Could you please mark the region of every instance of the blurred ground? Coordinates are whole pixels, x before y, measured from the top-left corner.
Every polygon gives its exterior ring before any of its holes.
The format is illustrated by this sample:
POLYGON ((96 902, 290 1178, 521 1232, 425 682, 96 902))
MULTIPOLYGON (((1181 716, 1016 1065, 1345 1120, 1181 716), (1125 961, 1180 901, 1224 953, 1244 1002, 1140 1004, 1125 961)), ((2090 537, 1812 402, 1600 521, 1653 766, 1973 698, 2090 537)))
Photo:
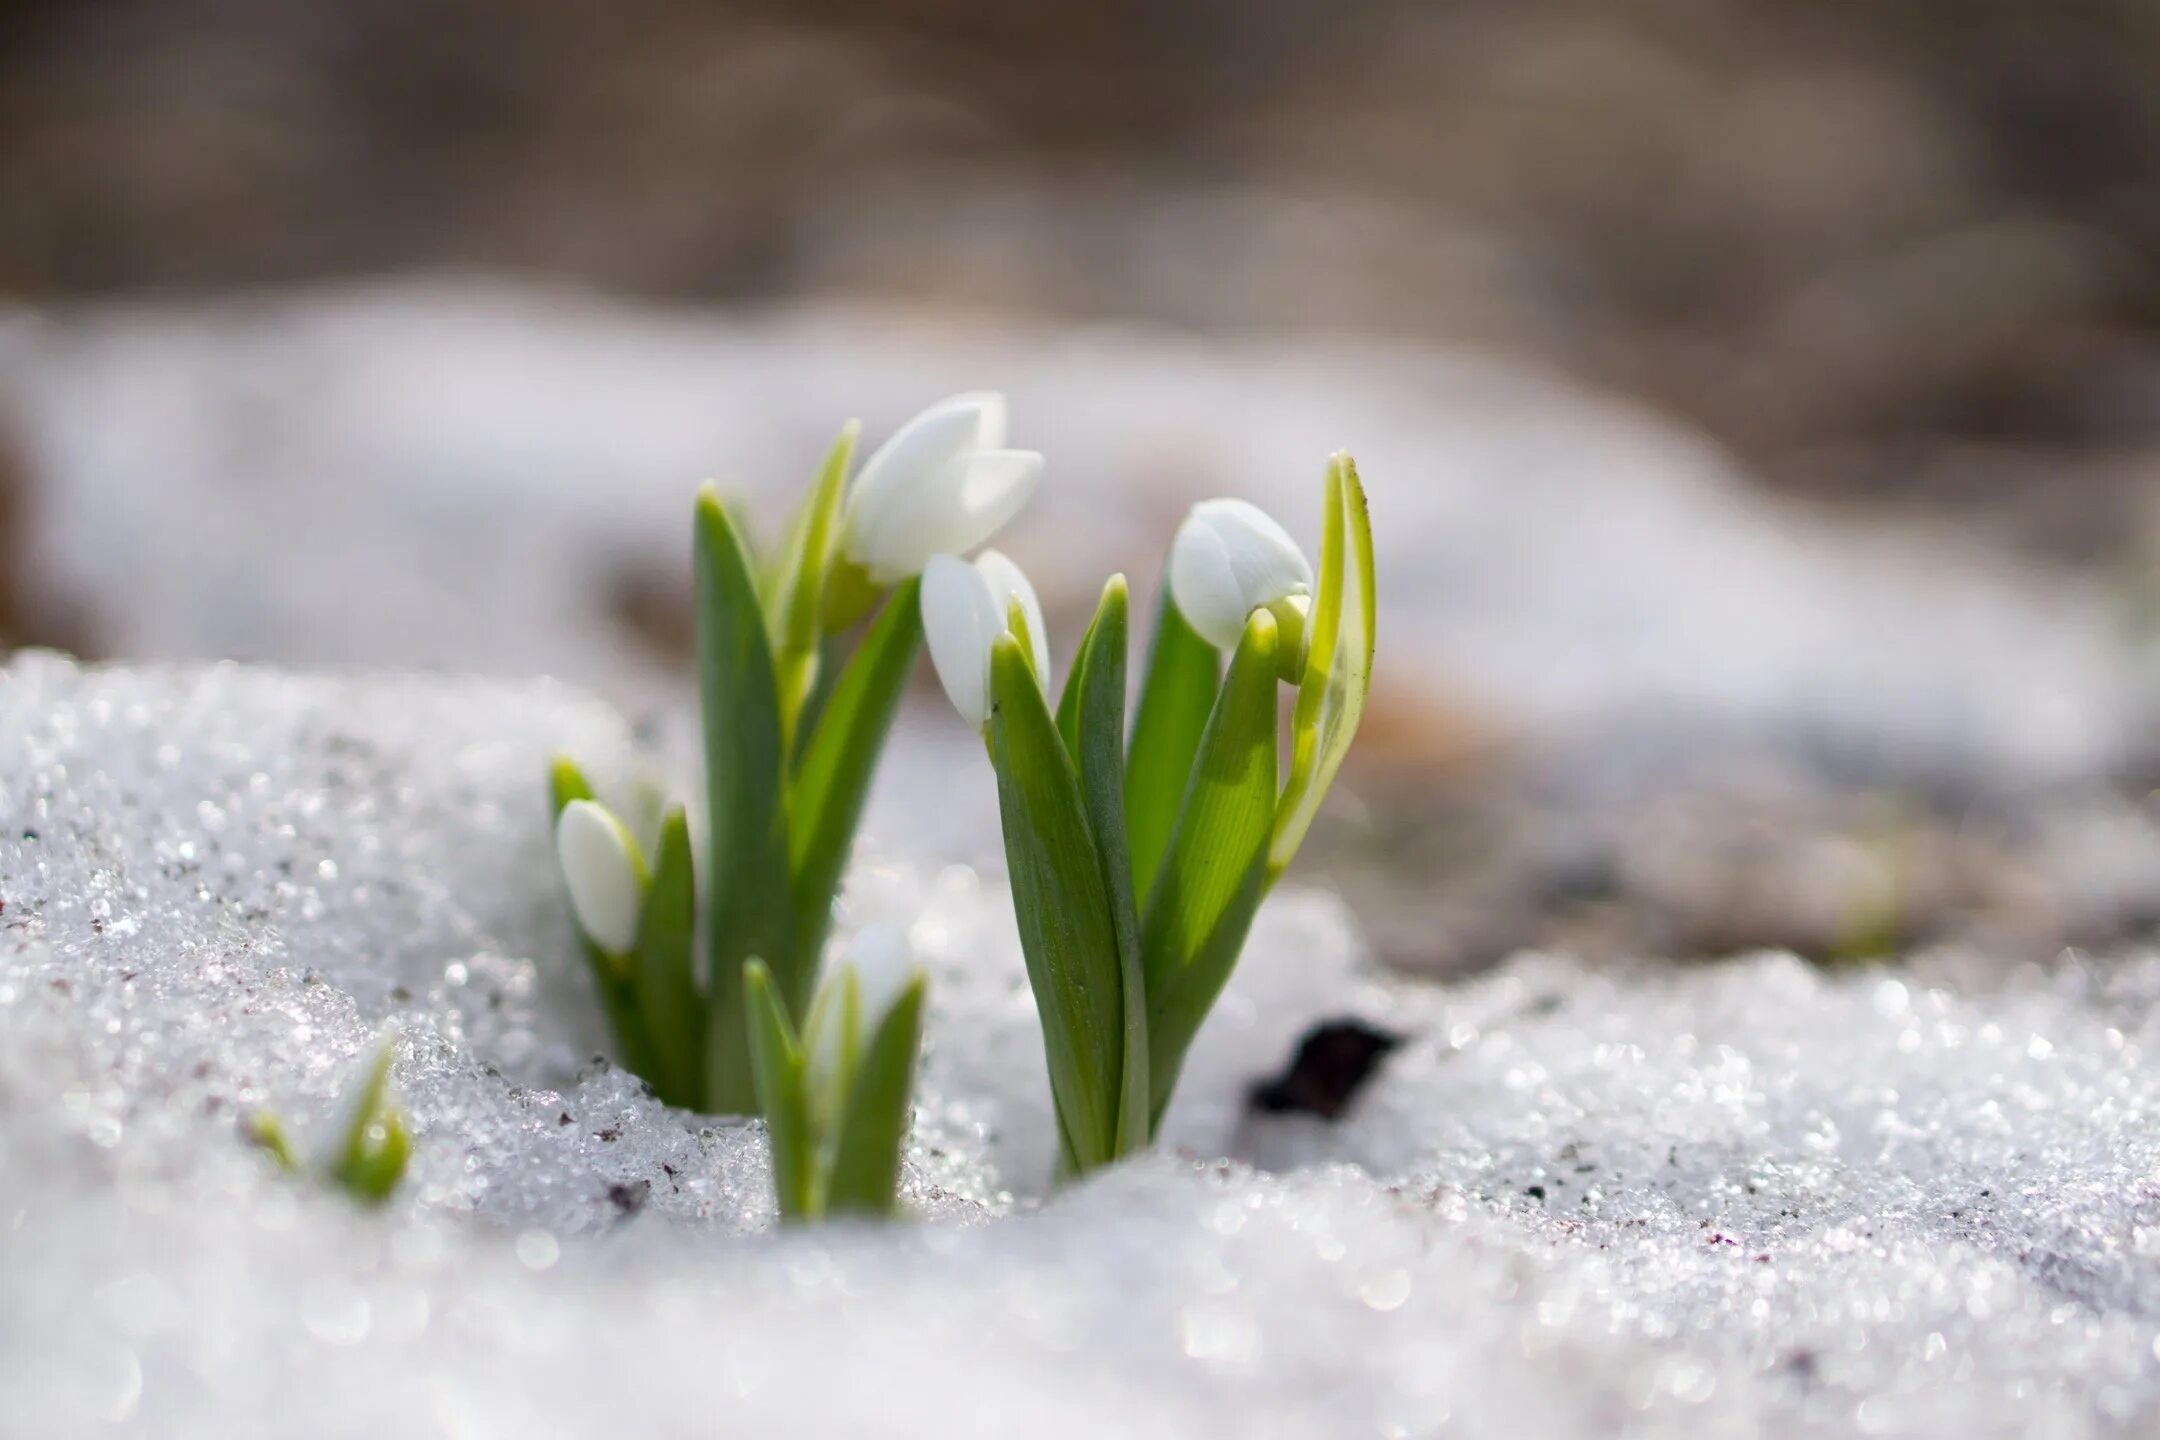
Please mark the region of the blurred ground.
POLYGON ((1477 0, 1438 6, 1414 0, 1065 0, 1011 7, 978 0, 818 0, 702 6, 671 0, 288 4, 275 0, 17 0, 0 22, 0 285, 28 298, 240 286, 417 266, 543 272, 652 296, 768 302, 845 293, 1232 329, 1321 326, 1461 341, 1551 361, 1704 426, 1773 482, 1901 506, 1949 507, 2023 547, 2082 563, 2135 564, 2160 448, 2160 10, 2142 0, 1899 0, 1827 10, 1751 0, 1477 0))
MULTIPOLYGON (((697 478, 718 476, 771 534, 843 414, 859 413, 873 442, 924 400, 995 378, 1011 395, 1015 439, 1052 457, 1037 504, 1000 539, 1043 589, 1056 658, 1068 656, 1107 572, 1128 570, 1144 605, 1182 507, 1208 493, 1239 492, 1279 515, 1311 546, 1320 456, 1352 440, 1372 495, 1383 615, 1373 713, 1302 873, 1332 875, 1382 954, 1425 971, 1480 968, 1526 946, 1593 955, 1718 955, 1774 944, 1826 959, 1958 941, 2015 963, 2070 945, 2113 946, 2160 930, 2160 652, 2123 585, 2009 550, 1950 513, 1888 519, 1820 514, 1758 486, 1727 456, 1637 406, 1471 352, 1362 339, 1196 337, 1152 327, 997 321, 837 304, 741 313, 628 305, 533 286, 390 282, 182 303, 0 313, 0 408, 14 413, 24 471, 41 479, 18 513, 11 583, 110 655, 563 676, 627 706, 662 753, 688 758, 690 587, 682 522, 697 478)), ((996 864, 989 770, 927 676, 899 731, 869 834, 906 837, 909 853, 996 864)))
POLYGON ((118 656, 196 655, 567 672, 619 697, 684 666, 678 491, 709 470, 772 485, 850 409, 887 426, 945 386, 1004 383, 1063 469, 1020 553, 1071 601, 1160 539, 1189 498, 1231 488, 1301 506, 1307 461, 1354 441, 1395 526, 1389 634, 1423 641, 1421 678, 1392 650, 1360 770, 1321 843, 1382 950, 1429 969, 1483 964, 1523 944, 1694 955, 1773 944, 1824 957, 1958 938, 2016 958, 2160 929, 2153 646, 2160 610, 2160 10, 2148 3, 1903 0, 1825 10, 1748 0, 1337 1, 802 0, 798 3, 174 0, 16 0, 0 18, 0 386, 0 640, 118 656), (488 507, 545 490, 565 508, 505 527, 488 507), (350 278, 418 271, 448 282, 349 288, 350 278))

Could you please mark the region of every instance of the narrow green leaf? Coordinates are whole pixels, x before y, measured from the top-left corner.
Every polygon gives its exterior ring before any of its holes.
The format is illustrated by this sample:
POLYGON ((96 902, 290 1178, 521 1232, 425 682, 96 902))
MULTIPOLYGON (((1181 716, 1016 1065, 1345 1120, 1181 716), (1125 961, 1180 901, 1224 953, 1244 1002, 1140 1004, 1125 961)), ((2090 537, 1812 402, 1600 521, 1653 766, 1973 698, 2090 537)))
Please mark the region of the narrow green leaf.
POLYGON ((696 892, 694 862, 686 813, 680 806, 671 808, 662 822, 651 881, 632 958, 632 980, 640 1019, 655 1053, 657 1074, 647 1077, 665 1104, 697 1109, 704 1094, 705 1004, 695 982, 693 956, 696 922, 696 892))
POLYGON ((1216 650, 1193 629, 1175 605, 1166 579, 1158 609, 1156 625, 1134 717, 1126 777, 1126 810, 1137 904, 1145 906, 1157 880, 1220 681, 1220 662, 1216 650))
POLYGON ((794 943, 800 957, 798 990, 789 994, 790 1005, 802 1009, 814 980, 832 909, 876 767, 922 641, 918 580, 909 580, 895 591, 843 671, 812 732, 788 795, 790 889, 794 943))
POLYGON ((1083 1169, 1076 1155, 1063 1108, 1053 1103, 1053 1111, 1058 1137, 1058 1146, 1053 1177, 1053 1185, 1060 1187, 1067 1181, 1081 1174, 1083 1169))
POLYGON ((795 719, 789 758, 791 780, 798 775, 809 748, 809 740, 815 734, 835 690, 848 654, 841 636, 827 634, 820 639, 814 682, 795 719))
POLYGON ((251 1115, 245 1125, 244 1133, 250 1141, 270 1154, 281 1172, 291 1176, 300 1170, 300 1163, 280 1120, 275 1114, 265 1111, 251 1115))
POLYGON ((772 657, 745 547, 710 486, 698 498, 695 526, 698 660, 707 785, 710 881, 707 891, 709 1019, 707 1102, 718 1109, 739 1111, 750 1099, 740 1003, 742 967, 751 958, 766 960, 786 996, 800 993, 802 965, 791 944, 787 831, 782 799, 784 745, 772 657))
POLYGON ((342 1177, 342 1184, 348 1192, 367 1203, 380 1204, 387 1202, 402 1178, 410 1156, 410 1138, 401 1115, 394 1111, 383 1117, 375 1134, 379 1137, 362 1160, 342 1177))
MULTIPOLYGON (((578 937, 614 1047, 616 1059, 625 1069, 660 1088, 658 1058, 640 1012, 633 972, 603 950, 580 931, 578 937)), ((594 789, 574 759, 557 754, 550 765, 551 826, 560 820, 562 812, 574 801, 598 799, 594 789)))
POLYGON ((1074 733, 1066 742, 1077 765, 1081 793, 1107 895, 1119 960, 1119 994, 1123 1015, 1121 1081, 1113 1143, 1117 1155, 1131 1154, 1146 1147, 1151 1132, 1146 997, 1132 867, 1126 839, 1124 746, 1128 599, 1126 579, 1120 574, 1109 581, 1076 661, 1066 698, 1074 714, 1074 733))
POLYGON ((992 659, 992 714, 986 731, 999 790, 1006 853, 1027 969, 1040 1014, 1052 1089, 1073 1159, 1083 1171, 1115 1158, 1117 1104, 1122 1080, 1124 1019, 1115 921, 1076 773, 1025 654, 1007 635, 995 641, 992 659))
POLYGON ((827 455, 818 480, 792 523, 788 544, 765 600, 768 634, 774 653, 784 744, 789 749, 801 713, 816 684, 823 638, 822 607, 844 498, 847 475, 860 427, 852 420, 842 430, 827 455))
POLYGON ((1281 875, 1299 849, 1355 737, 1369 693, 1374 655, 1377 600, 1370 518, 1365 494, 1349 455, 1338 452, 1329 463, 1319 588, 1310 623, 1310 645, 1294 711, 1291 774, 1277 810, 1269 858, 1270 878, 1281 875))
POLYGON ((386 1038, 379 1043, 358 1088, 348 1101, 350 1118, 332 1172, 333 1180, 357 1199, 376 1204, 386 1201, 402 1177, 410 1152, 410 1137, 389 1087, 390 1073, 395 1056, 395 1040, 386 1038))
POLYGON ((804 1078, 805 1060, 767 965, 753 960, 743 970, 744 1007, 748 1015, 747 1037, 758 1107, 766 1123, 777 1207, 784 1220, 795 1221, 818 1218, 804 1078))
MULTIPOLYGON (((1068 753, 1077 766, 1080 758, 1080 731, 1082 699, 1086 689, 1085 676, 1104 616, 1103 604, 1099 604, 1098 609, 1083 637, 1062 691, 1055 715, 1056 727, 1068 753)), ((1113 577, 1113 582, 1123 588, 1123 576, 1113 577)))
POLYGON ((828 1181, 827 1212, 886 1216, 894 1212, 901 1157, 911 1121, 914 1074, 920 1048, 925 982, 919 973, 894 1005, 858 1059, 828 1181))
POLYGON ((596 793, 579 766, 568 755, 558 754, 552 758, 550 769, 551 822, 559 820, 563 811, 577 800, 597 800, 596 793))
POLYGON ((1173 1088, 1187 1049, 1232 971, 1265 885, 1265 857, 1277 797, 1277 626, 1267 610, 1253 612, 1209 720, 1158 884, 1148 902, 1142 931, 1151 1054, 1152 1113, 1158 1118, 1173 1088))

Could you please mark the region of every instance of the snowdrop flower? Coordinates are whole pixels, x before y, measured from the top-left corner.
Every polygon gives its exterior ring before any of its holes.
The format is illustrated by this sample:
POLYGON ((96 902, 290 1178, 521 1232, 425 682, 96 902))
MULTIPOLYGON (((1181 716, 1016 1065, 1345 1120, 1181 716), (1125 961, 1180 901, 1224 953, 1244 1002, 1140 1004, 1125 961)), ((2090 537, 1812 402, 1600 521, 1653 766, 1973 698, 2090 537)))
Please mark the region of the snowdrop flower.
POLYGON ((840 961, 821 979, 804 1030, 808 1089, 812 1104, 830 1112, 826 1118, 837 1121, 851 1053, 858 1059, 918 972, 906 934, 893 926, 870 925, 857 934, 840 961))
POLYGON ((1006 449, 1006 401, 996 392, 971 392, 940 401, 910 420, 868 459, 855 480, 843 521, 843 554, 878 586, 888 586, 921 572, 934 554, 967 552, 988 541, 1027 504, 1040 478, 1044 458, 1037 452, 1006 449))
POLYGON ((1254 610, 1270 608, 1283 630, 1285 659, 1301 655, 1304 624, 1313 591, 1314 571, 1289 533, 1263 511, 1242 499, 1216 499, 1195 505, 1174 538, 1168 579, 1178 608, 1199 634, 1221 650, 1236 647, 1254 610))
POLYGON ((591 800, 577 800, 564 807, 556 828, 557 858, 566 882, 574 914, 582 930, 601 950, 616 956, 628 954, 636 943, 647 883, 644 862, 628 829, 605 807, 591 800))
POLYGON ((972 563, 943 554, 932 557, 924 571, 921 601, 924 632, 938 677, 961 716, 980 730, 987 720, 990 707, 990 665, 994 641, 1008 632, 1015 607, 1019 610, 1023 629, 1015 636, 1026 650, 1038 677, 1047 676, 1050 666, 1046 628, 1038 596, 1023 572, 1002 553, 991 549, 972 563))

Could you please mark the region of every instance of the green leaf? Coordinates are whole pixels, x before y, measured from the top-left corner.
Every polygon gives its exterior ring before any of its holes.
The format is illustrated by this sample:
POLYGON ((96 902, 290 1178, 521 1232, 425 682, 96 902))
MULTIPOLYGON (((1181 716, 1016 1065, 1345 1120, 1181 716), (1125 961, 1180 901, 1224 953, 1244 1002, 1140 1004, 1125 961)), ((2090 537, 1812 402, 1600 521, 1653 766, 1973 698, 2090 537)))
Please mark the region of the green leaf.
POLYGON ((1187 1049, 1232 971, 1266 884, 1265 857, 1277 799, 1277 625, 1267 610, 1252 614, 1208 723, 1158 885, 1150 897, 1143 925, 1154 1117, 1166 1106, 1187 1049))
MULTIPOLYGON (((1080 734, 1082 703, 1086 690, 1085 675, 1098 640, 1110 599, 1109 590, 1113 585, 1119 592, 1120 624, 1124 607, 1125 584, 1123 575, 1113 576, 1075 656, 1055 713, 1055 723, 1062 742, 1076 766, 1079 762, 1081 746, 1080 734)), ((1016 600, 1010 608, 1008 626, 1017 637, 1025 613, 1016 600)), ((1024 645, 1032 664, 1035 660, 1032 648, 1024 645)), ((1119 702, 1121 726, 1123 698, 1120 694, 1119 702)), ((1119 662, 1122 674, 1123 657, 1120 653, 1119 662)), ((1048 677, 1042 677, 1042 683, 1047 687, 1048 677)))
POLYGON ((1319 591, 1311 616, 1309 649, 1294 711, 1291 773, 1277 810, 1269 859, 1271 878, 1282 874, 1299 849, 1355 737, 1369 693, 1374 652, 1377 601, 1370 516, 1365 494, 1349 455, 1339 452, 1329 462, 1319 591))
POLYGON ((697 602, 697 644, 707 786, 710 869, 707 936, 710 1035, 707 1050, 707 1103, 723 1111, 742 1112, 751 1100, 740 1000, 742 967, 751 958, 766 960, 785 995, 800 994, 802 965, 791 944, 787 831, 782 799, 784 744, 772 656, 746 550, 716 494, 707 486, 697 502, 694 541, 697 602))
POLYGON ((395 1040, 387 1037, 379 1043, 359 1087, 350 1100, 350 1119, 332 1171, 332 1178, 351 1195, 367 1203, 379 1204, 387 1200, 401 1179, 409 1157, 410 1138, 389 1087, 390 1072, 395 1056, 395 1040))
POLYGON ((841 669, 848 657, 842 637, 829 634, 821 637, 814 681, 795 718, 789 755, 790 777, 798 776, 809 747, 809 738, 814 735, 835 690, 841 669))
POLYGON ((579 766, 568 755, 558 754, 552 758, 550 771, 551 822, 559 820, 563 811, 575 801, 597 799, 596 793, 579 766))
POLYGON ((842 430, 827 455, 817 482, 792 523, 787 546, 764 598, 769 641, 773 649, 784 744, 791 750, 797 722, 816 684, 821 654, 823 600, 837 537, 848 472, 860 426, 852 420, 842 430))
POLYGON ((695 982, 693 957, 696 923, 696 894, 694 862, 686 813, 680 806, 671 808, 662 823, 651 881, 632 958, 632 978, 639 1016, 654 1049, 657 1073, 647 1076, 665 1104, 698 1109, 704 1094, 705 1004, 695 982))
POLYGON ((249 1141, 269 1153, 281 1171, 288 1176, 299 1172, 301 1165, 280 1120, 275 1114, 265 1111, 252 1114, 245 1124, 244 1132, 249 1141))
POLYGON ((1219 684, 1221 664, 1215 648, 1195 632, 1176 607, 1166 580, 1158 608, 1157 621, 1134 718, 1126 777, 1126 811, 1137 903, 1145 906, 1157 880, 1219 684))
POLYGON ((922 641, 918 580, 909 580, 895 591, 842 673, 811 734, 788 796, 792 922, 795 947, 801 959, 798 990, 789 994, 790 1004, 800 1010, 814 981, 832 909, 876 767, 922 641))
POLYGON ((1126 840, 1124 737, 1128 594, 1123 575, 1110 579, 1080 650, 1060 708, 1061 732, 1070 710, 1071 730, 1062 737, 1077 766, 1081 795, 1105 885, 1119 961, 1119 994, 1123 1010, 1121 1083, 1113 1141, 1115 1154, 1130 1154, 1146 1147, 1150 1132, 1146 995, 1131 861, 1126 840))
POLYGON ((1029 978, 1040 1012, 1052 1089, 1073 1161, 1082 1171, 1115 1159, 1116 1119, 1123 1071, 1122 1038, 1125 1024, 1115 923, 1077 773, 1052 718, 1032 668, 1018 642, 1005 635, 994 643, 992 658, 992 711, 986 733, 998 782, 1006 853, 1029 978))
POLYGON ((920 1047, 925 981, 919 973, 898 999, 856 1062, 845 1115, 839 1130, 826 1196, 828 1212, 886 1216, 894 1212, 901 1158, 912 1115, 913 1080, 920 1047))
POLYGON ((744 1007, 747 1012, 748 1047, 759 1111, 765 1119, 777 1207, 784 1220, 795 1221, 818 1218, 805 1088, 805 1060, 767 965, 753 960, 743 970, 744 1007))
MULTIPOLYGON (((659 1061, 640 1012, 633 969, 608 954, 579 931, 579 941, 614 1045, 616 1058, 624 1068, 658 1086, 659 1061)), ((573 801, 597 799, 596 792, 578 765, 569 756, 557 754, 550 766, 551 826, 559 821, 562 813, 573 801)))

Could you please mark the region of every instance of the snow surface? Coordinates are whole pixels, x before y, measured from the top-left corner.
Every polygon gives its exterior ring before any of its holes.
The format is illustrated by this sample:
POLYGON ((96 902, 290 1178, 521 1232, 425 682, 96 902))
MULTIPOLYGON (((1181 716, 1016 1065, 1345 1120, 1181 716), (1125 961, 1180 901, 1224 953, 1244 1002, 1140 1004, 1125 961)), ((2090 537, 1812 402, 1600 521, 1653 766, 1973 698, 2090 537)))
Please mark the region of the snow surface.
POLYGON ((0 670, 0 1427, 25 1436, 1078 1436, 2149 1435, 2160 1385, 2160 956, 2011 972, 1944 957, 1832 976, 1775 955, 1693 970, 1598 971, 1527 955, 1470 984, 1432 987, 1372 971, 1338 902, 1288 890, 1266 908, 1240 973, 1194 1056, 1163 1153, 1045 1198, 1047 1093, 1002 880, 992 872, 918 864, 868 840, 846 896, 846 924, 906 922, 935 974, 928 1056, 906 1180, 920 1223, 775 1235, 755 1128, 665 1110, 604 1061, 547 855, 542 759, 566 745, 619 778, 636 767, 635 739, 609 709, 559 685, 212 668, 89 669, 31 654, 0 670), (395 1017, 407 1037, 396 1071, 418 1135, 410 1182, 380 1214, 275 1174, 237 1130, 262 1105, 315 1136, 379 1025, 395 1017), (1316 1018, 1358 1014, 1408 1036, 1341 1123, 1247 1114, 1242 1095, 1316 1018))
POLYGON ((25 563, 88 613, 89 629, 111 656, 424 666, 516 676, 544 672, 636 699, 655 675, 613 614, 624 585, 666 588, 686 573, 688 497, 707 475, 746 495, 771 531, 846 416, 859 414, 873 443, 918 407, 948 393, 992 384, 1011 393, 1013 438, 1051 458, 1037 506, 998 542, 1031 570, 1073 635, 1113 569, 1148 593, 1183 507, 1212 493, 1254 499, 1312 544, 1324 456, 1352 448, 1373 494, 1384 614, 1381 700, 1411 707, 1436 695, 1496 717, 1505 732, 1605 737, 1634 722, 1688 742, 1763 730, 1892 768, 1920 764, 2056 778, 2105 771, 2149 731, 2111 599, 2086 584, 2033 574, 1955 531, 1859 530, 1767 501, 1715 450, 1657 420, 1557 381, 1459 353, 1309 336, 1224 343, 1154 329, 938 322, 904 313, 833 309, 751 316, 646 310, 559 292, 445 279, 159 307, 0 312, 0 407, 37 487, 25 563))

